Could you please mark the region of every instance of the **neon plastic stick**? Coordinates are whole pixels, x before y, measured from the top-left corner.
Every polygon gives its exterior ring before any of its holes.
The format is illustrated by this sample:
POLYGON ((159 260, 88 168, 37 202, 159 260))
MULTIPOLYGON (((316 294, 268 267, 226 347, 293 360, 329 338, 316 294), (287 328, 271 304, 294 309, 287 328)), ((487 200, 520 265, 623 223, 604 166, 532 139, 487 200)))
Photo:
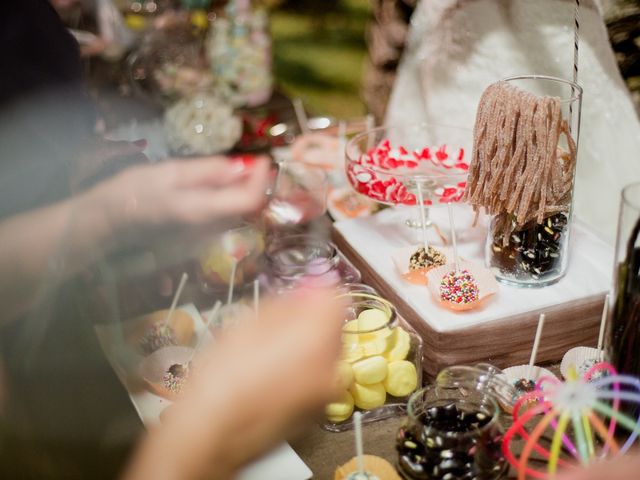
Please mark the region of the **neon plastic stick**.
MULTIPOLYGON (((532 451, 552 419, 555 414, 552 412, 548 412, 533 430, 529 439, 526 443, 524 447, 518 463, 518 480, 526 480, 528 461, 532 451)), ((552 450, 550 460, 553 458, 553 452, 552 450)))
POLYGON ((617 443, 613 437, 609 436, 609 434, 606 427, 600 418, 592 412, 589 415, 589 419, 591 423, 595 428, 598 435, 604 441, 606 445, 610 445, 612 451, 614 455, 619 455, 620 449, 617 443))
POLYGON ((588 454, 590 459, 595 456, 595 449, 593 441, 593 435, 589 421, 588 416, 588 412, 582 412, 581 418, 582 424, 582 428, 584 429, 587 440, 588 454))
MULTIPOLYGON (((574 458, 578 459, 579 457, 578 451, 573 443, 567 435, 563 433, 562 438, 563 443, 567 449, 572 455, 574 458)), ((554 418, 551 423, 551 425, 555 432, 558 427, 558 421, 554 418)))
MULTIPOLYGON (((512 467, 518 468, 518 461, 510 450, 509 446, 518 429, 515 423, 511 428, 508 429, 504 437, 502 447, 502 451, 505 458, 512 467)), ((521 426, 525 424, 533 417, 543 412, 544 408, 551 404, 551 402, 546 402, 527 411, 517 423, 521 426)), ((546 474, 542 472, 527 468, 526 474, 536 478, 546 478, 546 474)))
MULTIPOLYGON (((554 474, 557 469, 557 464, 559 459, 561 446, 561 440, 562 436, 566 430, 569 420, 569 412, 563 412, 559 418, 558 427, 554 434, 551 446, 551 455, 548 464, 548 474, 554 474)), ((550 423, 553 417, 550 417, 548 423, 550 423)), ((554 414, 550 411, 547 416, 554 414)))
MULTIPOLYGON (((514 423, 512 427, 526 442, 529 438, 529 435, 524 426, 532 416, 527 417, 527 420, 524 419, 531 409, 526 412, 522 417, 519 417, 519 411, 523 403, 528 400, 524 395, 516 403, 513 409, 513 413, 514 423)), ((552 402, 548 401, 535 407, 537 413, 547 413, 551 410, 553 406, 552 402)), ((537 443, 535 447, 536 452, 548 460, 550 452, 542 446, 537 443)), ((571 448, 567 447, 575 458, 578 456, 576 449, 573 446, 566 435, 563 436, 571 446, 571 448)), ((564 460, 560 459, 559 464, 562 466, 570 466, 570 464, 564 460)), ((541 396, 544 396, 544 392, 530 392, 528 395, 532 393, 537 393, 541 396)), ((514 463, 513 467, 517 467, 514 463)))
POLYGON ((577 411, 572 412, 571 419, 574 431, 575 436, 577 441, 578 449, 580 456, 581 463, 585 466, 588 462, 589 457, 588 452, 587 441, 580 415, 577 411))
MULTIPOLYGON (((602 402, 596 401, 593 406, 593 409, 606 416, 614 418, 623 426, 628 430, 632 432, 640 433, 640 424, 627 416, 618 412, 602 402)), ((624 449, 619 450, 623 453, 627 451, 624 449)))

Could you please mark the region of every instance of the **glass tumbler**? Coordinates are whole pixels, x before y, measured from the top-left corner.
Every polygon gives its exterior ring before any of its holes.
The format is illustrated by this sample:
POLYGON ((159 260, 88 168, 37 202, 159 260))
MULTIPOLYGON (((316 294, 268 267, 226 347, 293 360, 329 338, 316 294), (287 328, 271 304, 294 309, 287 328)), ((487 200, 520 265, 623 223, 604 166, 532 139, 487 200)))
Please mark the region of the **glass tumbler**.
POLYGON ((638 355, 638 345, 640 345, 640 182, 626 186, 623 190, 618 228, 617 243, 615 260, 613 306, 611 313, 607 350, 608 356, 619 373, 640 376, 640 355, 638 355))
MULTIPOLYGON (((515 216, 507 212, 494 215, 491 219, 485 250, 486 266, 491 268, 499 281, 516 286, 525 287, 540 287, 552 284, 558 281, 565 275, 568 262, 568 252, 575 171, 575 159, 571 159, 569 142, 565 135, 560 135, 557 150, 558 163, 564 168, 572 168, 570 185, 564 197, 562 205, 554 205, 554 213, 547 213, 539 224, 536 218, 522 225, 517 224, 515 216)), ((510 77, 505 81, 522 90, 542 96, 559 97, 562 118, 568 124, 568 133, 576 148, 575 153, 576 157, 579 136, 582 89, 579 85, 564 79, 538 75, 510 77)), ((550 171, 541 171, 540 175, 548 175, 550 171)))
POLYGON ((405 479, 413 480, 424 479, 464 479, 493 480, 505 477, 508 471, 508 466, 501 449, 504 428, 499 403, 509 402, 509 386, 499 378, 499 370, 488 365, 473 367, 452 367, 440 373, 434 385, 428 386, 414 393, 407 404, 407 416, 395 439, 398 453, 398 470, 405 479))

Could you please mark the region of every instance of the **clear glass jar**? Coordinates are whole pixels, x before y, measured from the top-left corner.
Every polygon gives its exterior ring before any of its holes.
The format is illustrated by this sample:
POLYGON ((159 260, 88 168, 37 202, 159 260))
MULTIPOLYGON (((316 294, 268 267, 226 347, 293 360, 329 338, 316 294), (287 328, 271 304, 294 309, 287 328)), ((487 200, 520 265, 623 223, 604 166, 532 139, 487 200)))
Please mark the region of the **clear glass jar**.
POLYGON ((268 26, 268 18, 265 10, 251 10, 249 1, 244 0, 229 3, 225 11, 226 15, 217 17, 212 23, 207 41, 207 53, 211 67, 215 77, 216 91, 228 98, 234 106, 257 106, 266 103, 271 96, 273 85, 271 41, 268 26))
POLYGON ((242 122, 228 103, 218 95, 203 91, 182 98, 166 109, 164 116, 164 126, 167 139, 167 143, 172 154, 183 157, 212 155, 230 151, 242 136, 242 122))
POLYGON ((411 480, 434 479, 471 479, 493 480, 506 477, 508 470, 508 464, 502 452, 502 439, 504 430, 499 402, 509 401, 509 386, 499 378, 499 371, 489 366, 473 367, 452 367, 441 372, 434 385, 428 386, 412 395, 407 406, 407 417, 397 434, 396 443, 398 454, 398 470, 405 479, 411 480))
POLYGON ((135 93, 149 98, 163 105, 168 105, 183 97, 191 95, 199 91, 211 90, 215 80, 208 66, 203 50, 203 30, 194 27, 187 12, 170 14, 171 20, 149 30, 144 34, 138 46, 127 58, 127 69, 130 83, 135 93))
POLYGON ((268 205, 263 209, 262 216, 269 229, 278 231, 289 230, 310 224, 324 215, 327 209, 327 200, 329 189, 329 183, 327 175, 322 169, 311 167, 301 163, 280 163, 268 205))
POLYGON ((236 228, 228 230, 215 238, 206 248, 200 256, 198 264, 198 274, 202 291, 207 294, 222 293, 226 292, 230 285, 234 261, 236 265, 234 284, 237 288, 248 284, 256 278, 259 272, 265 243, 262 232, 249 223, 236 228))
POLYGON ((640 376, 640 355, 638 355, 638 345, 640 345, 640 182, 626 186, 623 190, 618 229, 614 279, 615 283, 613 297, 614 305, 611 311, 610 325, 607 346, 608 356, 618 372, 636 376, 640 376))
POLYGON ((268 276, 267 281, 267 289, 274 293, 278 293, 297 288, 331 287, 349 283, 359 282, 361 278, 360 273, 337 249, 332 243, 324 241, 311 235, 301 234, 297 235, 287 235, 273 238, 268 245, 265 252, 268 276))
POLYGON ((422 377, 422 340, 410 326, 397 315, 395 307, 388 301, 379 296, 359 290, 341 295, 339 298, 348 300, 342 339, 342 357, 338 367, 338 381, 344 389, 343 395, 335 402, 328 405, 325 411, 326 416, 323 426, 327 430, 337 432, 352 428, 352 415, 355 409, 362 411, 362 421, 366 423, 404 414, 407 399, 416 389, 421 387, 422 377))
MULTIPOLYGON (((487 267, 492 269, 498 280, 504 283, 522 287, 540 287, 552 284, 558 281, 564 276, 568 264, 569 240, 575 168, 573 168, 570 190, 566 193, 566 204, 553 206, 559 208, 558 212, 545 215, 541 223, 534 220, 518 226, 514 215, 505 212, 492 217, 486 242, 485 255, 487 267)), ((577 150, 579 135, 582 88, 575 83, 559 78, 535 75, 508 78, 505 81, 521 89, 535 94, 560 98, 561 117, 567 122, 570 136, 577 150)), ((558 155, 564 165, 571 149, 565 136, 560 134, 558 146, 558 155)))

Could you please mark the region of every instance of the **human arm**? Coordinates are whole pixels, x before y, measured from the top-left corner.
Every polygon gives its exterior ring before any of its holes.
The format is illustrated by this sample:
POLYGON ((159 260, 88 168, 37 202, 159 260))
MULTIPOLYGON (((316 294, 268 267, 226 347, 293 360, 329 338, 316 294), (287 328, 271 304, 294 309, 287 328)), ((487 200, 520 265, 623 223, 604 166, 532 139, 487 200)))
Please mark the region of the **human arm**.
POLYGON ((232 478, 242 466, 269 448, 284 440, 286 436, 300 421, 321 408, 338 394, 335 371, 340 349, 340 335, 343 316, 342 305, 330 293, 314 293, 310 295, 288 297, 260 305, 260 319, 246 319, 239 328, 215 344, 194 366, 194 377, 180 400, 170 408, 162 425, 151 430, 144 440, 124 480, 155 478, 164 480, 205 478, 218 479, 232 478))
POLYGON ((249 167, 220 158, 205 158, 186 161, 176 161, 155 165, 134 166, 87 191, 56 204, 11 217, 0 223, 0 300, 4 306, 1 322, 14 318, 31 305, 45 281, 62 281, 110 251, 134 239, 152 235, 159 236, 184 229, 204 227, 225 218, 252 212, 262 204, 268 180, 268 162, 261 158, 249 167))

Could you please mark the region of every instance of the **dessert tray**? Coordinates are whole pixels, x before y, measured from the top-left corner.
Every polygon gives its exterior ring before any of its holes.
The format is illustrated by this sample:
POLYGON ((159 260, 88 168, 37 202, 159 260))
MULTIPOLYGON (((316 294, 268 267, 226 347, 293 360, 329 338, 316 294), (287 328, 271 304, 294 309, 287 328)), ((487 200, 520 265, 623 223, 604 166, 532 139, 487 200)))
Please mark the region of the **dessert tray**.
MULTIPOLYGON (((578 221, 574 221, 571 239, 571 255, 567 275, 556 284, 542 289, 525 289, 501 284, 493 299, 477 310, 462 312, 451 312, 435 303, 426 286, 412 285, 403 280, 392 259, 392 252, 417 242, 415 230, 398 228, 399 221, 406 216, 406 208, 386 209, 372 216, 336 222, 333 228, 333 241, 362 273, 363 281, 375 287, 381 295, 393 302, 401 315, 413 326, 423 339, 424 349, 423 369, 430 378, 449 365, 488 362, 500 367, 526 363, 529 358, 531 339, 534 335, 539 314, 546 313, 547 323, 538 356, 540 362, 559 361, 567 350, 577 345, 591 345, 597 337, 604 298, 610 287, 613 249, 578 221)), ((476 226, 472 228, 473 214, 470 208, 462 205, 455 207, 457 239, 460 256, 470 261, 483 264, 487 227, 481 218, 476 226)), ((434 221, 446 225, 447 208, 432 208, 431 215, 434 221)), ((442 243, 434 231, 429 231, 429 241, 432 246, 442 248, 442 243)))
MULTIPOLYGON (((98 325, 94 327, 98 340, 105 355, 117 376, 127 391, 132 403, 145 427, 160 423, 160 415, 163 410, 170 405, 171 401, 154 394, 145 388, 137 372, 139 364, 143 357, 134 351, 125 343, 122 332, 126 330, 132 320, 112 325, 98 325)), ((266 478, 276 480, 306 480, 312 478, 312 472, 287 443, 283 443, 268 454, 248 466, 236 477, 241 480, 261 480, 266 478)), ((193 304, 187 304, 177 308, 192 317, 194 324, 194 333, 195 341, 203 335, 210 336, 199 312, 193 304)))

